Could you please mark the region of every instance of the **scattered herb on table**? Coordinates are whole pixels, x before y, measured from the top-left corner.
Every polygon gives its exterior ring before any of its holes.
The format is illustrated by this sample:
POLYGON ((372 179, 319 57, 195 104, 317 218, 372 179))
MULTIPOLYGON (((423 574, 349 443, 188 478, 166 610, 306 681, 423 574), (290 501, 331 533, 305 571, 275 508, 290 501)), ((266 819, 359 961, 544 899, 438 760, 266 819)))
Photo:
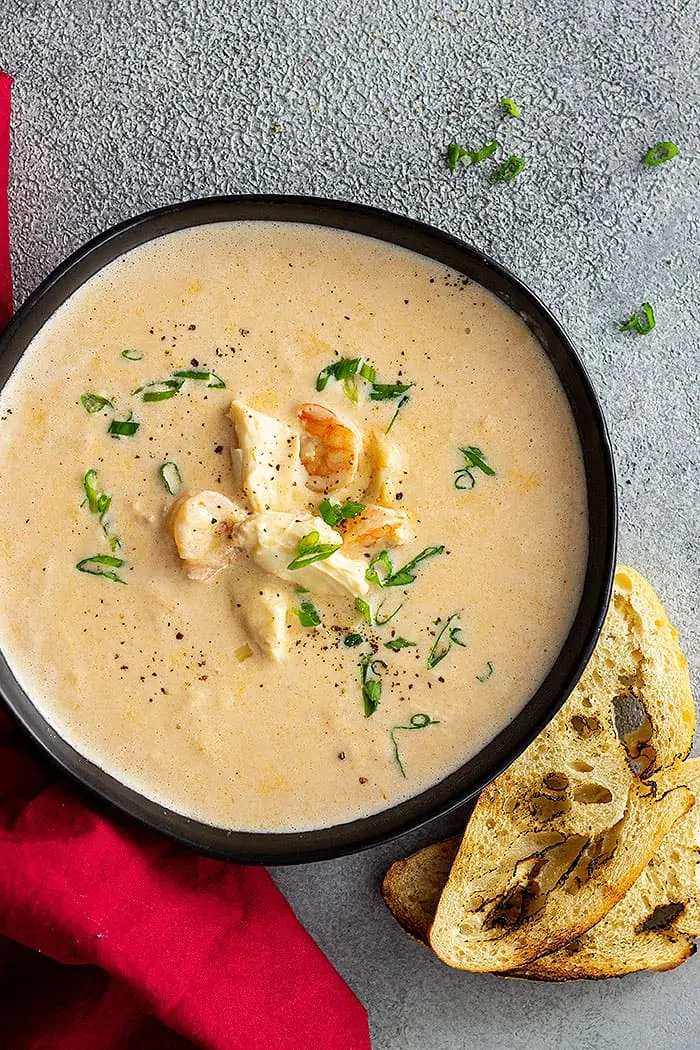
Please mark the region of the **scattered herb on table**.
POLYGON ((463 630, 459 622, 459 613, 455 612, 448 617, 443 624, 438 634, 427 658, 427 668, 432 669, 446 657, 454 645, 466 647, 466 643, 459 637, 463 630))
POLYGON ((95 555, 84 559, 77 563, 75 567, 79 571, 90 575, 102 577, 116 583, 125 584, 127 582, 120 577, 112 570, 122 568, 125 563, 122 559, 108 555, 95 555))
POLYGON ((510 116, 516 118, 520 117, 520 108, 512 98, 504 97, 500 99, 500 104, 505 113, 510 116))
POLYGON ((100 395, 92 393, 85 393, 80 396, 81 403, 88 414, 94 414, 99 412, 106 408, 114 408, 112 401, 100 395))
POLYGON ((460 448, 459 451, 464 458, 464 466, 454 471, 455 476, 454 487, 459 490, 471 490, 477 484, 472 471, 477 469, 487 476, 495 476, 495 472, 486 462, 482 450, 474 445, 466 448, 460 448))
POLYGON ((299 619, 301 626, 309 628, 318 627, 321 623, 321 616, 318 610, 313 603, 307 600, 302 602, 299 608, 292 609, 299 619))
POLYGON ((135 348, 126 348, 121 353, 121 357, 132 362, 137 362, 142 360, 144 356, 142 351, 135 348))
POLYGON ((364 504, 347 500, 342 504, 336 503, 326 497, 319 505, 318 511, 324 522, 333 528, 341 522, 358 516, 363 513, 366 508, 364 504))
POLYGON ((506 160, 491 174, 491 183, 507 182, 516 178, 523 170, 525 166, 525 160, 517 156, 512 156, 506 160))
POLYGON ((133 414, 131 411, 126 420, 112 420, 108 428, 108 432, 112 437, 117 438, 133 436, 138 430, 140 426, 139 422, 133 419, 133 414))
POLYGON ((487 670, 485 674, 477 675, 475 676, 478 681, 484 683, 490 679, 494 671, 494 666, 491 661, 487 661, 487 670))
POLYGON ((437 725, 441 723, 437 720, 434 720, 428 715, 424 713, 417 713, 410 717, 409 725, 398 725, 393 727, 390 731, 390 736, 393 746, 395 760, 403 777, 407 777, 405 771, 400 755, 395 733, 399 731, 407 731, 424 729, 431 725, 437 725))
POLYGON ((656 324, 654 312, 653 308, 650 303, 646 302, 642 304, 641 313, 636 312, 620 326, 620 331, 635 331, 640 334, 645 335, 652 331, 656 324))
POLYGON ((657 166, 668 161, 678 155, 679 151, 678 147, 673 142, 665 141, 655 145, 648 150, 643 159, 645 164, 649 166, 657 166))
POLYGON ((377 709, 380 703, 382 690, 381 672, 387 668, 386 663, 371 653, 362 657, 359 666, 365 717, 370 717, 377 709))
POLYGON ((287 570, 297 570, 305 567, 315 562, 327 559, 340 548, 342 544, 319 544, 320 537, 318 531, 312 531, 301 538, 298 543, 297 555, 287 566, 287 570))
POLYGON ((454 142, 450 143, 447 150, 447 162, 450 170, 455 171, 459 162, 467 158, 470 165, 482 162, 495 154, 499 146, 497 140, 495 140, 476 150, 470 150, 465 148, 454 142))
POLYGON ((409 647, 416 647, 417 643, 410 641, 403 637, 400 636, 384 643, 385 648, 390 650, 396 652, 409 647))
POLYGON ((380 587, 407 586, 416 580, 415 571, 421 562, 427 559, 444 553, 445 549, 444 545, 426 548, 400 569, 394 570, 393 563, 388 551, 384 550, 371 559, 365 575, 367 581, 380 587), (378 567, 381 567, 383 575, 379 575, 378 567))
POLYGON ((177 464, 173 461, 166 461, 159 469, 159 474, 165 488, 170 495, 175 496, 178 494, 182 485, 182 478, 177 464))

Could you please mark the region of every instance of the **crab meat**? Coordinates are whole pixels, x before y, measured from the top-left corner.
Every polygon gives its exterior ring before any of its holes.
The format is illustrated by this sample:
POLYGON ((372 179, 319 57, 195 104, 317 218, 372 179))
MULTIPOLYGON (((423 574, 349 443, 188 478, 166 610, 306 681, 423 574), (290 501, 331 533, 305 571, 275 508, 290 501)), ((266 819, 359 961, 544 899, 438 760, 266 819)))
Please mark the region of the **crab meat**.
POLYGON ((236 433, 237 447, 231 450, 231 460, 235 480, 245 496, 252 512, 272 510, 279 511, 294 505, 298 492, 304 488, 300 467, 300 436, 282 421, 258 412, 240 401, 232 401, 229 414, 236 433))

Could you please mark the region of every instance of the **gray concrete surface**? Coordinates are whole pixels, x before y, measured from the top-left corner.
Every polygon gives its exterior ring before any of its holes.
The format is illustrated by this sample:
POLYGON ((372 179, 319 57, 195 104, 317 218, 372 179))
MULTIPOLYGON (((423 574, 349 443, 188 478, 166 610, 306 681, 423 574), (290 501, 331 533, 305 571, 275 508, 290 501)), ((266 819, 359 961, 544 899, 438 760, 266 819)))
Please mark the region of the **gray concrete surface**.
MULTIPOLYGON (((696 690, 700 684, 699 401, 698 159, 698 5, 684 0, 529 0, 431 0, 170 0, 0 0, 0 64, 16 77, 11 202, 17 299, 23 298, 71 249, 110 224, 155 205, 218 192, 278 191, 354 199, 418 217, 471 240, 523 277, 568 326, 593 376, 610 424, 618 464, 621 505, 620 554, 653 580, 682 632, 696 690), (528 160, 524 174, 510 185, 490 187, 485 166, 451 175, 441 157, 450 138, 481 145, 495 135, 528 160), (648 337, 618 334, 617 322, 647 298, 656 306, 658 328, 648 337), (648 146, 666 138, 680 144, 679 158, 653 170, 639 163, 648 146), (522 120, 502 120, 494 103, 509 94, 522 104, 522 120)), ((674 973, 555 988, 451 972, 398 931, 379 899, 378 882, 388 862, 442 832, 434 826, 380 849, 348 859, 274 873, 299 915, 368 1007, 376 1050, 594 1050, 695 1047, 700 1019, 700 965, 695 959, 674 973)))

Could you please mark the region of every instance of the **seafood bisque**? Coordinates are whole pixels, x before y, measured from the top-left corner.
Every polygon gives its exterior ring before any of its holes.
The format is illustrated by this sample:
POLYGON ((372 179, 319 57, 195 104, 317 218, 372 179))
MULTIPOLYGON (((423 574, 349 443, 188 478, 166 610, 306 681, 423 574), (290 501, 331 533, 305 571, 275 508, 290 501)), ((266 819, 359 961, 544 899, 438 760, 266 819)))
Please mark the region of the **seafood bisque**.
POLYGON ((86 757, 129 786, 178 812, 227 828, 270 832, 319 828, 366 816, 422 791, 472 757, 517 715, 551 668, 571 627, 581 594, 587 554, 587 499, 581 450, 570 407, 548 358, 521 319, 482 287, 430 260, 380 241, 317 226, 233 221, 189 229, 148 242, 105 267, 55 312, 30 345, 0 396, 0 644, 20 684, 59 733, 86 757))

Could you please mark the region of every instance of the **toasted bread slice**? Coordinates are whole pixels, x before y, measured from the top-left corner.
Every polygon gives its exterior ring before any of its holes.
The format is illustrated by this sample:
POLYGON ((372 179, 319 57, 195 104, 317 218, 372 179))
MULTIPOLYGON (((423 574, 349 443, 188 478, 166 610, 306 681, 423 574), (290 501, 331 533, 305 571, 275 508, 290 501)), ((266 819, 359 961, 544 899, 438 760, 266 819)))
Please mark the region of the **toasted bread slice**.
POLYGON ((521 757, 480 795, 436 911, 429 937, 432 948, 448 965, 469 970, 502 972, 517 969, 583 935, 617 903, 641 873, 676 820, 692 806, 693 795, 683 786, 657 791, 654 776, 686 756, 693 740, 694 710, 685 660, 678 647, 676 634, 649 584, 634 569, 618 568, 611 605, 596 649, 581 679, 559 713, 521 757))
MULTIPOLYGON (((623 975, 640 970, 665 970, 675 968, 695 953, 692 937, 700 937, 700 804, 696 803, 687 815, 676 822, 639 878, 608 914, 580 938, 508 975, 537 980, 558 981, 623 975)), ((387 872, 382 887, 384 899, 398 922, 411 936, 427 945, 429 929, 452 863, 459 847, 460 837, 453 837, 424 848, 406 859, 395 862, 387 872)), ((687 783, 691 790, 700 788, 700 760, 694 759, 680 765, 678 779, 687 783)))
MULTIPOLYGON (((696 802, 687 816, 678 820, 636 882, 603 919, 582 936, 555 952, 537 959, 512 975, 534 979, 552 981, 619 976, 644 969, 659 971, 676 968, 696 951, 692 938, 700 936, 700 803, 696 802)), ((690 760, 681 765, 676 778, 700 793, 700 759, 690 760)))

